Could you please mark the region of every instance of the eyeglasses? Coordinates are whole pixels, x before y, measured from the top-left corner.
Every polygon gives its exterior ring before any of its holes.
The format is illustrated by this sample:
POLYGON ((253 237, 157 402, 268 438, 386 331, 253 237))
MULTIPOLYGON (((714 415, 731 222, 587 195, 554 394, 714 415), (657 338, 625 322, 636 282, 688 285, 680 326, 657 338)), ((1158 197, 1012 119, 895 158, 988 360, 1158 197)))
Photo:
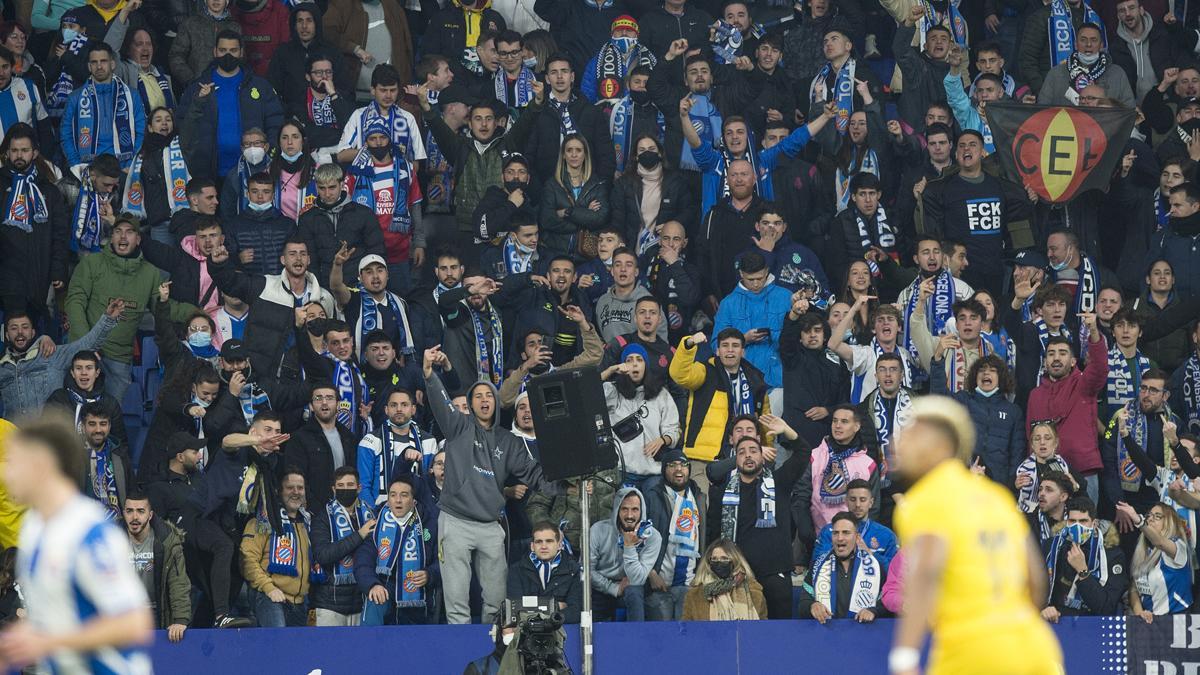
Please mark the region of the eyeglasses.
POLYGON ((516 50, 506 51, 499 51, 497 52, 500 57, 505 58, 519 56, 522 52, 521 48, 516 50))
POLYGON ((314 395, 312 398, 312 402, 333 401, 337 401, 337 395, 314 395))
POLYGON ((1166 519, 1166 515, 1160 512, 1152 511, 1147 514, 1146 518, 1149 520, 1162 521, 1166 519))
POLYGON ((1164 393, 1165 389, 1149 386, 1144 384, 1139 386, 1139 391, 1145 393, 1149 393, 1157 395, 1164 393))

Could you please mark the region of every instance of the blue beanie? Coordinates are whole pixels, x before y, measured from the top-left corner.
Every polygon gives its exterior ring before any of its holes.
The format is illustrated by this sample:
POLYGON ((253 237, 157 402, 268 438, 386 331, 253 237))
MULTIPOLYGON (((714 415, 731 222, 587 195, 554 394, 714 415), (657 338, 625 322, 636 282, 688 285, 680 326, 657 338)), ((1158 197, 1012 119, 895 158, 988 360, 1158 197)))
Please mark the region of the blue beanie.
POLYGON ((641 356, 644 362, 649 363, 648 353, 642 345, 637 343, 629 343, 623 350, 621 354, 621 360, 622 362, 626 361, 629 356, 635 354, 641 356))

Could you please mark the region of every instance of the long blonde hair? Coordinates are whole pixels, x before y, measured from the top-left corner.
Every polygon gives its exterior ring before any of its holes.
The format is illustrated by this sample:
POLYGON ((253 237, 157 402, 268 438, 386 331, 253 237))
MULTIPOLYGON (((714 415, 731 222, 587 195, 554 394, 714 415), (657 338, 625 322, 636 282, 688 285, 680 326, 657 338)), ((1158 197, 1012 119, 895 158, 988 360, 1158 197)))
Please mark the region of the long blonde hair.
MULTIPOLYGON (((1132 561, 1132 569, 1134 578, 1148 573, 1159 565, 1163 552, 1158 547, 1151 544, 1143 532, 1138 538, 1136 549, 1132 561)), ((1165 503, 1159 502, 1154 505, 1151 510, 1158 508, 1165 513, 1163 536, 1170 540, 1175 541, 1177 546, 1188 546, 1186 534, 1186 525, 1175 509, 1165 503)))
POLYGON ((738 546, 732 541, 722 537, 709 545, 698 565, 691 586, 702 586, 720 580, 711 570, 710 561, 714 551, 720 549, 732 558, 732 568, 731 577, 741 572, 744 576, 744 580, 747 584, 756 580, 751 567, 738 546))
POLYGON ((570 194, 574 186, 570 184, 569 174, 565 159, 565 149, 568 142, 577 141, 582 144, 584 157, 581 169, 581 186, 587 183, 592 174, 592 165, 590 147, 586 139, 578 133, 572 133, 565 136, 561 144, 556 166, 556 180, 559 185, 570 194))

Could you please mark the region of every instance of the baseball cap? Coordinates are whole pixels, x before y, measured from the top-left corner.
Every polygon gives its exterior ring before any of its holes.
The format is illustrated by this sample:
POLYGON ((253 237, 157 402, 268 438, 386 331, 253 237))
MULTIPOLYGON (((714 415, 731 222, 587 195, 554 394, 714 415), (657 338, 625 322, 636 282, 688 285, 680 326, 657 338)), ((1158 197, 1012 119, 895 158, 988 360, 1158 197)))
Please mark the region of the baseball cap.
POLYGON ((238 339, 225 340, 220 351, 220 357, 227 361, 231 361, 248 359, 249 355, 242 341, 238 339))
POLYGON ((202 449, 206 445, 204 441, 186 432, 179 431, 172 434, 169 438, 167 446, 168 452, 168 457, 173 457, 180 452, 190 449, 202 449))
POLYGON ((1049 266, 1049 262, 1045 254, 1034 248, 1027 248, 1017 251, 1009 261, 1011 265, 1018 266, 1033 267, 1043 269, 1049 266))
POLYGON ((370 254, 363 257, 360 261, 358 267, 358 272, 360 273, 368 266, 375 263, 382 265, 386 268, 387 266, 386 262, 379 254, 370 254))

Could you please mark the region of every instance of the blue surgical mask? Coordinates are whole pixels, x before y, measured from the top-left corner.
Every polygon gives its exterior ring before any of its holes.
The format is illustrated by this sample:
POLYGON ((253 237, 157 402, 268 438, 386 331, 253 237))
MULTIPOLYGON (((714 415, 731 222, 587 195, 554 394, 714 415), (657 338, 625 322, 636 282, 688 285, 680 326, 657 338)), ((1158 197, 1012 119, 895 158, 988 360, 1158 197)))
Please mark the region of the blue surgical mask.
POLYGON ((295 162, 302 156, 303 152, 291 153, 281 152, 281 156, 285 161, 290 162, 295 162))
POLYGON ((211 404, 211 402, 205 401, 200 399, 194 395, 191 402, 193 405, 197 405, 202 408, 207 409, 211 404))
POLYGON ((271 202, 267 202, 260 204, 252 202, 248 202, 248 206, 250 210, 257 212, 264 212, 271 208, 273 205, 271 202))
POLYGON ((995 395, 999 390, 997 387, 989 391, 984 391, 981 387, 976 387, 975 391, 980 395, 989 398, 995 395))
POLYGON ((1065 270, 1069 262, 1065 260, 1058 263, 1051 263, 1051 268, 1056 272, 1065 270))
POLYGON ((198 348, 203 348, 211 346, 212 340, 212 334, 206 331, 201 331, 190 334, 188 338, 188 343, 191 347, 198 348))
POLYGON ((1094 532, 1094 528, 1085 526, 1078 523, 1073 523, 1068 525, 1064 529, 1065 535, 1067 539, 1078 544, 1084 544, 1090 539, 1094 532))
POLYGON ((61 31, 63 44, 68 45, 79 36, 79 32, 75 29, 67 28, 63 28, 61 31))
POLYGON ((523 60, 523 66, 533 70, 537 65, 537 57, 530 57, 523 60))

